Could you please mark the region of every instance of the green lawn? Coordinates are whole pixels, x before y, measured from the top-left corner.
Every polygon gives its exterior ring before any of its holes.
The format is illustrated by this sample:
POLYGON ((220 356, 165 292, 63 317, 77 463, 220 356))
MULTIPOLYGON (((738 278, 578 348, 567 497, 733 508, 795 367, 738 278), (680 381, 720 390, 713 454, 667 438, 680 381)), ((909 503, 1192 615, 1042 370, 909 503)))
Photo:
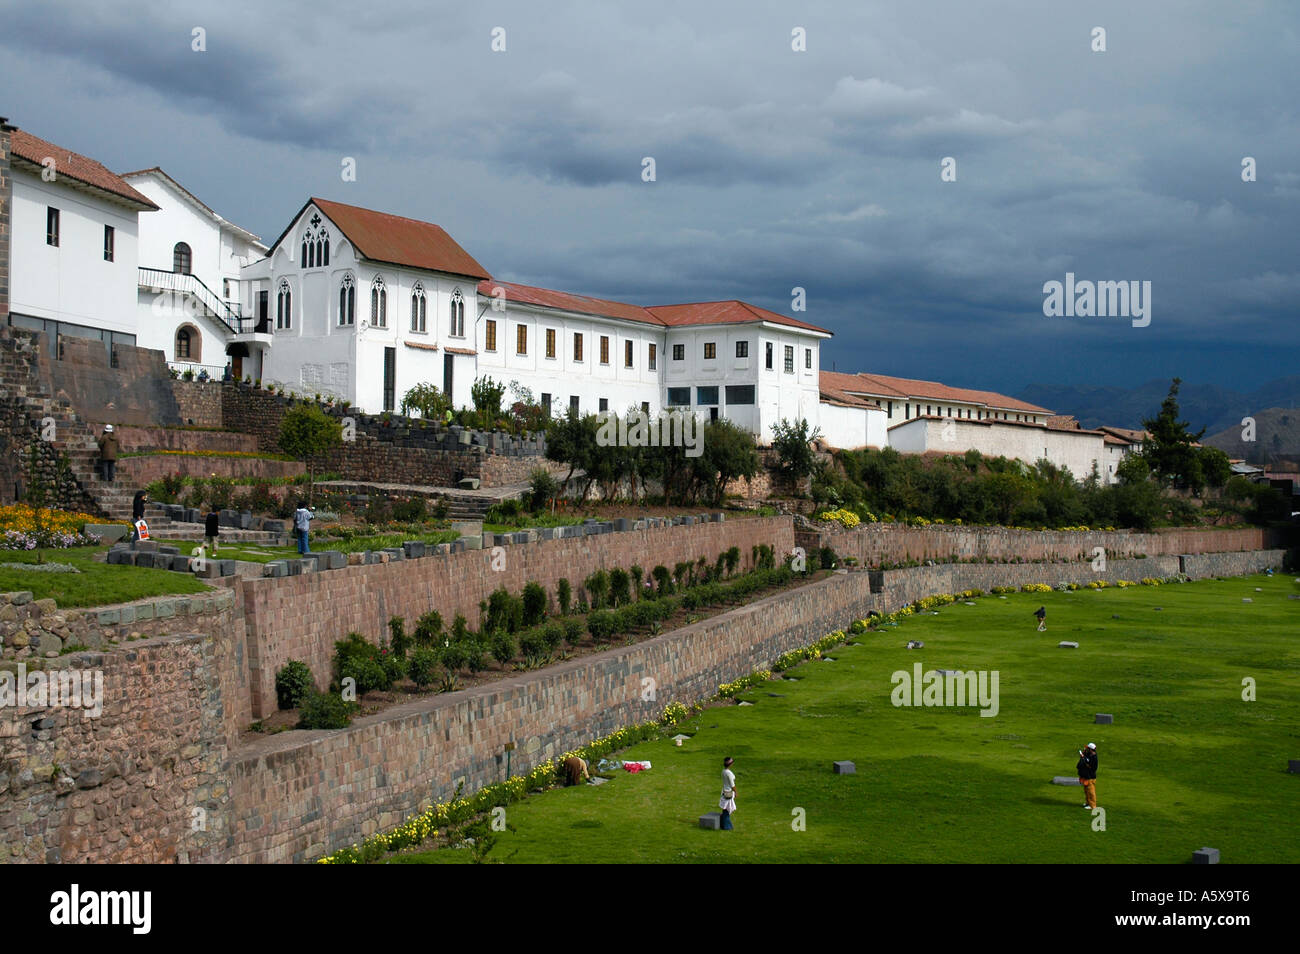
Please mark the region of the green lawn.
MULTIPOLYGON (((45 550, 44 555, 46 563, 61 563, 74 565, 80 573, 56 573, 0 567, 0 592, 30 591, 35 599, 54 598, 60 608, 108 605, 155 596, 204 592, 211 587, 189 574, 159 569, 111 565, 93 560, 92 555, 108 547, 81 547, 67 550, 45 550)), ((37 563, 35 552, 0 550, 0 563, 37 563)))
MULTIPOLYGON (((408 541, 422 541, 431 545, 455 541, 460 536, 456 531, 445 530, 426 532, 374 534, 343 541, 313 534, 309 540, 313 551, 334 550, 347 553, 398 547, 408 541)), ((297 544, 279 546, 239 542, 225 542, 219 536, 217 558, 260 562, 298 558, 297 544)), ((182 548, 182 552, 187 553, 200 544, 201 540, 188 541, 162 541, 182 548)))
MULTIPOLYGON (((798 681, 771 681, 741 697, 754 705, 710 708, 684 729, 695 736, 678 749, 665 739, 636 746, 623 757, 651 760, 654 769, 636 776, 621 771, 605 786, 551 790, 508 807, 508 825, 488 857, 519 862, 988 862, 1183 863, 1201 845, 1220 848, 1224 863, 1300 861, 1297 815, 1300 776, 1287 774, 1287 760, 1300 757, 1300 602, 1286 599, 1300 589, 1291 576, 1259 577, 1154 587, 988 597, 907 620, 791 671, 798 681), (893 707, 891 674, 918 663, 929 669, 998 670, 1000 712, 982 719, 977 708, 893 707), (1050 785, 1053 775, 1074 775, 1078 749, 1091 740, 1099 745, 1099 803, 1105 810, 1106 831, 1095 831, 1080 788, 1050 785), (722 758, 735 756, 738 809, 733 833, 700 830, 697 816, 716 808, 722 758), (830 767, 836 758, 856 761, 857 775, 835 776, 830 767), (1032 611, 1046 604, 1049 632, 1036 634, 1032 611), (1242 701, 1243 678, 1257 683, 1257 702, 1242 701), (796 808, 806 812, 806 831, 791 830, 796 808), (1093 725, 1097 712, 1114 714, 1114 725, 1093 725), (924 639, 924 650, 904 650, 907 639, 924 639), (1060 639, 1080 642, 1077 650, 1058 649, 1060 639)), ((399 862, 468 862, 469 850, 444 849, 394 857, 399 862)))

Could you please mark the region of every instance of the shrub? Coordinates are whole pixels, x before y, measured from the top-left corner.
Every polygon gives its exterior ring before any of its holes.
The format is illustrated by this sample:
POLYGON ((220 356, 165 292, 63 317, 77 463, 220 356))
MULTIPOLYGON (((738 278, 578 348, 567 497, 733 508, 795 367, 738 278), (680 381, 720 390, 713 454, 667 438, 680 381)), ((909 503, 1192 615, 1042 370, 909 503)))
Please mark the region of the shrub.
POLYGON ((728 576, 734 575, 740 563, 740 549, 736 546, 732 546, 723 554, 726 570, 728 576))
POLYGON ((598 610, 588 614, 587 619, 588 630, 596 641, 606 640, 615 633, 616 620, 612 611, 598 610))
POLYGON ((615 568, 609 572, 609 592, 611 606, 615 607, 627 604, 630 600, 630 577, 626 570, 615 568))
POLYGON ((477 673, 487 668, 487 653, 488 647, 485 642, 478 639, 468 639, 459 644, 463 651, 463 664, 472 673, 477 673))
POLYGON ((423 688, 433 683, 436 677, 440 662, 439 650, 431 647, 422 647, 415 650, 411 655, 409 667, 409 676, 417 686, 423 688))
POLYGON ((577 646, 583 637, 584 629, 582 621, 570 618, 563 621, 565 641, 571 646, 577 646))
POLYGON ((405 657, 389 652, 381 655, 381 664, 389 681, 390 685, 408 676, 408 663, 405 657))
POLYGON ((391 509, 391 516, 394 521, 405 523, 419 523, 425 519, 427 511, 427 503, 423 497, 415 497, 408 500, 393 503, 391 509))
POLYGON ((822 569, 835 569, 838 565, 838 557, 834 550, 830 547, 821 547, 819 550, 819 564, 822 569))
POLYGON ((276 672, 276 690, 278 709, 296 709, 308 695, 316 691, 313 676, 306 663, 295 660, 290 660, 276 672))
POLYGON ((550 500, 558 496, 561 488, 557 479, 547 470, 539 467, 533 470, 530 475, 530 506, 533 511, 545 510, 550 500))
POLYGON ((431 611, 422 615, 417 621, 414 637, 416 646, 429 647, 434 645, 442 640, 444 623, 440 614, 436 611, 431 611))
POLYGON ((490 650, 493 657, 504 666, 514 658, 518 651, 516 640, 513 634, 503 631, 499 631, 490 635, 490 650))
POLYGON ((524 656, 531 661, 535 661, 545 656, 546 652, 546 641, 540 629, 528 629, 519 634, 520 649, 524 656))
POLYGON ((661 723, 667 726, 675 726, 684 721, 689 717, 689 712, 686 706, 680 702, 671 702, 665 708, 661 719, 661 723))
POLYGON ((643 596, 644 569, 639 565, 635 564, 630 567, 630 574, 632 582, 633 597, 640 600, 643 596))
POLYGON ((609 590, 609 575, 603 570, 597 570, 584 581, 584 586, 590 599, 592 608, 597 609, 604 608, 609 590))
MULTIPOLYGON (((497 588, 489 597, 486 617, 483 627, 489 632, 504 630, 514 633, 523 628, 525 616, 524 602, 520 598, 512 596, 503 586, 497 588)), ((545 604, 545 594, 538 585, 537 589, 541 592, 543 613, 545 604)))
POLYGON ((545 617, 547 601, 546 592, 538 582, 530 581, 524 586, 522 601, 522 625, 531 626, 537 624, 545 617))
POLYGON ((468 640, 450 642, 438 650, 441 663, 448 673, 454 673, 468 665, 470 653, 468 649, 468 640))
POLYGON ((458 642, 463 641, 467 638, 468 632, 468 626, 466 618, 461 614, 458 613, 454 618, 451 631, 451 639, 458 642))
POLYGON ((551 621, 541 627, 542 637, 548 651, 553 652, 558 648, 565 638, 565 627, 560 623, 556 621, 551 621))
POLYGON ((656 581, 657 595, 661 597, 668 595, 672 592, 672 585, 671 576, 667 568, 662 564, 657 566, 652 570, 652 575, 656 581))
POLYGON ((296 728, 307 729, 340 729, 349 726, 355 704, 346 702, 336 693, 321 693, 313 691, 302 700, 299 710, 299 721, 296 728))
POLYGON ((362 695, 370 691, 388 689, 392 681, 382 663, 379 648, 369 643, 358 633, 352 632, 343 640, 335 642, 334 670, 336 682, 340 687, 347 678, 354 678, 358 695, 362 695))
POLYGON ((571 585, 567 578, 561 578, 557 584, 557 599, 562 615, 567 616, 570 611, 572 599, 572 590, 571 585))
POLYGON ((396 616, 389 619, 390 647, 395 656, 404 658, 412 645, 412 637, 406 633, 404 617, 396 616))

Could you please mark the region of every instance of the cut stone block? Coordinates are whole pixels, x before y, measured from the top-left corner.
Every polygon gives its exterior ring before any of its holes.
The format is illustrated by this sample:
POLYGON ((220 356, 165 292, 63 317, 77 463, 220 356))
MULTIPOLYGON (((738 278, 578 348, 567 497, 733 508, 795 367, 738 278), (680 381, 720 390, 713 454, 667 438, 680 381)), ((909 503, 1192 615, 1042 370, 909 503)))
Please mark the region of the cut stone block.
MULTIPOLYGON (((479 478, 462 478, 457 484, 458 489, 476 490, 480 488, 480 482, 479 478)), ((463 442, 468 443, 468 441, 463 442)))
POLYGON ((1242 602, 1245 603, 1253 603, 1253 599, 1251 598, 1242 598, 1242 602))
POLYGON ((850 761, 833 761, 833 770, 834 774, 856 774, 856 767, 854 762, 850 761))
POLYGON ((286 533, 288 530, 287 521, 281 520, 274 520, 268 519, 263 521, 263 530, 268 532, 277 533, 286 533))
POLYGON ((135 559, 135 555, 132 551, 113 549, 108 552, 107 557, 107 563, 115 565, 134 565, 135 559))
POLYGON ((1204 847, 1193 852, 1192 859, 1192 864, 1218 864, 1220 860, 1220 853, 1218 849, 1208 847, 1204 847))
POLYGON ((403 560, 405 557, 404 549, 400 548, 384 548, 382 552, 389 554, 390 562, 403 560))
POLYGON ((364 556, 364 561, 365 565, 376 565, 384 561, 380 552, 374 551, 365 551, 364 556))
POLYGON ((746 701, 742 701, 738 703, 738 706, 751 706, 754 704, 753 703, 746 701))
POLYGON ((112 543, 125 539, 129 534, 129 528, 124 525, 100 524, 86 524, 84 529, 86 533, 99 536, 103 542, 112 543))
POLYGON ((616 530, 620 532, 627 531, 632 529, 632 520, 625 518, 619 518, 614 521, 616 530))
POLYGON ((187 556, 177 554, 171 556, 169 568, 174 571, 181 572, 189 572, 191 558, 187 556))
POLYGON ((1101 714, 1099 713, 1095 715, 1095 724, 1113 724, 1113 714, 1101 714))
POLYGON ((699 826, 704 829, 720 830, 721 816, 721 812, 709 812, 699 817, 699 826))
MULTIPOLYGON (((328 569, 340 569, 348 565, 348 561, 347 554, 340 551, 323 551, 319 556, 325 559, 328 569)), ((320 567, 320 560, 318 560, 318 570, 320 567)))
POLYGON ((1079 779, 1077 777, 1065 776, 1055 776, 1052 780, 1052 784, 1057 785, 1070 786, 1068 785, 1078 786, 1081 784, 1079 779))
POLYGON ((1288 771, 1293 774, 1300 774, 1300 760, 1293 759, 1288 761, 1288 771))
POLYGON ((157 552, 159 545, 156 540, 138 540, 135 545, 136 552, 157 552))
POLYGON ((603 777, 597 776, 588 779, 588 784, 595 786, 606 784, 609 780, 603 777))
POLYGON ((1079 644, 1073 641, 1062 641, 1058 644, 1058 648, 1078 648, 1079 644))

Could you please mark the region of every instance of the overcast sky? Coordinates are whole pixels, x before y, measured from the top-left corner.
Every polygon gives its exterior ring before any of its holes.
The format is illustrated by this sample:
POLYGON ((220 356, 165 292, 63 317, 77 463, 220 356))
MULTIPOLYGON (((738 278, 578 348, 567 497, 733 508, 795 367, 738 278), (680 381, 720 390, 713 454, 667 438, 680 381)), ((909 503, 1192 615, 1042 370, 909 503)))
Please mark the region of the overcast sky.
POLYGON ((159 165, 222 215, 272 241, 311 194, 439 223, 496 277, 645 304, 738 298, 790 315, 792 287, 807 289, 806 319, 835 332, 822 364, 1015 392, 1028 383, 1131 385, 1159 376, 1245 389, 1300 366, 1300 122, 1300 3, 1243 0, 1110 2, 912 0, 908 2, 466 3, 221 2, 0 2, 0 113, 19 126, 121 171, 159 165), (1045 318, 1043 285, 1071 271, 1080 279, 1151 281, 1151 324, 1140 329, 1124 318, 1045 318), (1242 182, 1242 158, 1257 160, 1257 182, 1242 182), (956 182, 941 182, 942 158, 956 159, 956 182), (356 158, 356 182, 341 178, 343 157, 356 158), (645 156, 655 158, 657 181, 641 180, 645 156), (1106 52, 1093 52, 1093 27, 1105 28, 1106 52), (206 30, 206 52, 192 50, 194 27, 206 30), (806 52, 791 49, 794 28, 806 30, 806 52), (491 50, 495 27, 505 29, 505 52, 491 50))

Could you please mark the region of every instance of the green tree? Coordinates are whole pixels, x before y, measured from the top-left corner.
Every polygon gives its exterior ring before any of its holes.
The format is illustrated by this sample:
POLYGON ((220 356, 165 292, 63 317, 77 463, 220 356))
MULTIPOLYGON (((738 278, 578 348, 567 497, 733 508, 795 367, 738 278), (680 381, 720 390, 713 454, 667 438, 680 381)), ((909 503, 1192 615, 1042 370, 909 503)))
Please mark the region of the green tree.
POLYGON ((1230 459, 1227 454, 1217 448, 1207 447, 1200 448, 1200 460, 1201 470, 1208 485, 1215 488, 1221 488, 1232 475, 1230 459))
POLYGON ((1180 410, 1177 398, 1181 382, 1180 378, 1174 378, 1159 412, 1154 418, 1143 420, 1143 426, 1149 433, 1143 443, 1143 454, 1151 468, 1152 473, 1161 484, 1199 492, 1205 482, 1198 450, 1194 445, 1204 433, 1204 429, 1195 433, 1191 433, 1189 423, 1180 419, 1180 410))
POLYGON ((431 383, 421 382, 408 390, 402 399, 400 407, 402 415, 409 415, 412 411, 418 412, 421 417, 427 419, 441 418, 452 406, 452 401, 431 383))
POLYGON ((491 427, 501 415, 501 404, 506 388, 505 384, 498 384, 490 377, 485 375, 475 380, 471 387, 471 397, 476 410, 484 419, 484 427, 491 427))
POLYGON ((308 500, 311 500, 314 487, 314 470, 316 462, 332 449, 342 445, 342 430, 340 421, 325 414, 316 404, 299 404, 289 409, 282 420, 279 443, 284 452, 307 463, 308 469, 308 500))
POLYGON ((792 422, 783 419, 773 426, 773 434, 772 447, 778 454, 780 472, 797 481, 813 474, 815 459, 811 444, 821 436, 821 429, 812 429, 806 419, 801 418, 792 422))
POLYGON ((702 451, 698 457, 688 458, 692 473, 692 482, 711 506, 722 505, 727 484, 742 477, 753 477, 758 473, 761 465, 753 436, 726 419, 706 422, 702 436, 702 451))

